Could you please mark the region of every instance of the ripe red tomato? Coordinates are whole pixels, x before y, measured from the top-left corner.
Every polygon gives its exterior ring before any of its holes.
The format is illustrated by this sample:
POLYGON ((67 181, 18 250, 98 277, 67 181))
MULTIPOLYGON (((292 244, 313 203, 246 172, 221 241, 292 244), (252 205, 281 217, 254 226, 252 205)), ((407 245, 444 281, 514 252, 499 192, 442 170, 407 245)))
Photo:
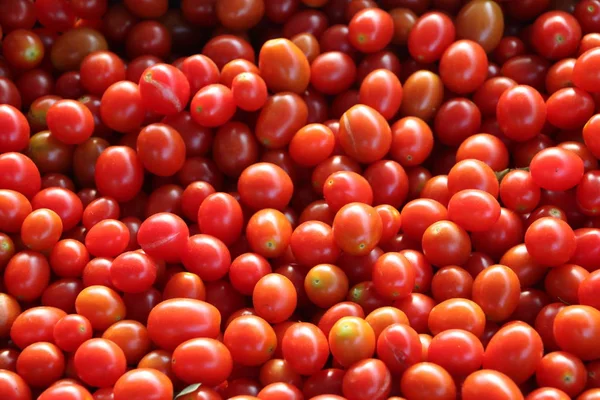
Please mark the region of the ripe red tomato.
POLYGON ((126 371, 126 360, 123 351, 113 342, 109 340, 100 338, 95 338, 87 341, 78 347, 74 355, 74 367, 80 379, 91 386, 100 387, 106 387, 114 385, 117 381, 126 371))

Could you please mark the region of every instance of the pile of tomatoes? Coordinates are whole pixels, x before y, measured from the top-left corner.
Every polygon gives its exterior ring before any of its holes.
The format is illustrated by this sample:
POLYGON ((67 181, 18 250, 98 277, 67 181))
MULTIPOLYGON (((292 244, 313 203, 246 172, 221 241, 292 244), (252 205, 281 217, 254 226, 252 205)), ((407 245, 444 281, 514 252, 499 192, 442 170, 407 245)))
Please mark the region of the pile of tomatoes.
POLYGON ((0 400, 539 400, 600 400, 600 0, 181 0, 0 0, 0 400))

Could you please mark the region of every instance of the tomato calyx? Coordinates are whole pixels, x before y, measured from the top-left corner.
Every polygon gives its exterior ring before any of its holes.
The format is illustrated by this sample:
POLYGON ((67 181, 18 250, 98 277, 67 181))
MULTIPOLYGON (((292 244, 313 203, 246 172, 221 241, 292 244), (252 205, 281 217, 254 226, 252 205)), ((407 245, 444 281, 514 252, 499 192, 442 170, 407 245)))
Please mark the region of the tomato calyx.
POLYGON ((529 167, 525 167, 521 168, 507 168, 501 171, 499 171, 495 172, 497 178, 499 182, 502 182, 503 178, 509 173, 512 171, 517 170, 529 171, 529 167))

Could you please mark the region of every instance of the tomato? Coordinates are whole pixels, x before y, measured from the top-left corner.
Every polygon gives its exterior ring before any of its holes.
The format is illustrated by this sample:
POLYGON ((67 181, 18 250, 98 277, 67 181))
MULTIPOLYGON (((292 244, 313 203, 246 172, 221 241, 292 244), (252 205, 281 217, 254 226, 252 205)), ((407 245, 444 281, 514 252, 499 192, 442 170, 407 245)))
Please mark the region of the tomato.
POLYGON ((355 256, 363 256, 369 254, 377 245, 381 237, 383 228, 381 218, 374 208, 362 203, 349 203, 341 208, 336 214, 333 223, 333 235, 335 241, 342 251, 355 256))
POLYGON ((30 345, 23 349, 17 358, 16 371, 31 387, 46 387, 54 383, 63 375, 65 367, 65 359, 61 350, 55 344, 44 342, 39 342, 30 345))
POLYGON ((377 357, 382 360, 390 371, 395 374, 400 374, 413 365, 421 361, 422 352, 422 348, 418 333, 407 324, 399 323, 395 323, 382 330, 377 339, 376 346, 377 357))
POLYGON ((544 189, 551 190, 567 190, 577 185, 583 176, 584 170, 583 160, 574 152, 560 148, 554 147, 549 147, 536 154, 531 161, 530 166, 530 172, 535 183, 544 189))
POLYGON ((485 50, 478 43, 468 40, 459 40, 448 47, 442 55, 440 62, 440 77, 447 88, 456 93, 463 94, 473 92, 483 84, 487 77, 487 69, 488 65, 485 50), (460 70, 460 74, 455 73, 460 70))
POLYGON ((545 217, 537 220, 530 225, 525 234, 525 242, 528 251, 537 263, 548 266, 557 266, 565 263, 571 259, 575 252, 576 244, 576 239, 575 234, 569 225, 565 221, 550 217, 545 217))
POLYGON ((354 364, 349 368, 344 376, 342 387, 344 395, 347 399, 361 399, 367 397, 375 399, 386 399, 391 389, 392 379, 391 374, 383 362, 377 359, 366 359, 354 364), (368 382, 367 386, 364 382, 368 382))
POLYGON ((304 375, 312 375, 322 370, 326 363, 329 356, 329 346, 327 338, 323 332, 313 324, 299 322, 292 325, 285 331, 282 342, 282 350, 284 359, 288 362, 293 370, 298 373, 304 375))
POLYGON ((410 167, 422 164, 429 156, 433 150, 434 140, 431 128, 422 120, 416 117, 406 117, 399 120, 391 126, 392 136, 392 142, 390 150, 390 156, 404 167, 410 167))
POLYGON ((377 110, 365 105, 356 105, 345 112, 340 120, 340 127, 338 138, 340 144, 346 153, 357 161, 364 163, 370 163, 382 159, 391 148, 392 138, 391 130, 389 125, 383 116, 377 110))
POLYGON ((200 383, 212 386, 217 385, 226 379, 232 371, 233 365, 232 356, 227 348, 223 343, 211 338, 194 338, 186 341, 177 346, 173 352, 172 361, 172 366, 174 374, 188 384, 192 383, 200 383))
POLYGON ((55 344, 64 351, 73 352, 84 342, 92 338, 93 332, 90 321, 81 315, 73 314, 71 315, 67 315, 59 320, 55 325, 53 329, 53 336, 55 344))
POLYGON ((447 265, 463 265, 467 260, 471 251, 471 241, 465 230, 453 222, 441 220, 430 225, 425 231, 423 235, 422 242, 423 253, 427 259, 431 264, 440 266, 447 265))
POLYGON ((338 320, 332 327, 329 333, 328 340, 331 353, 337 362, 344 366, 349 366, 358 361, 370 358, 374 354, 376 346, 376 341, 374 332, 370 325, 362 318, 353 316, 346 316, 338 320))
POLYGON ((513 140, 521 142, 531 139, 537 135, 543 127, 546 116, 546 106, 542 97, 534 88, 524 85, 519 85, 508 89, 501 95, 498 101, 496 116, 501 129, 505 136, 513 140))
POLYGON ((563 11, 555 11, 553 12, 547 12, 537 17, 532 27, 532 43, 535 49, 539 54, 548 59, 559 59, 569 57, 575 53, 582 36, 581 26, 575 17, 563 11))
POLYGON ((454 98, 442 104, 434 119, 434 128, 439 139, 443 144, 455 146, 466 140, 474 135, 480 130, 481 120, 481 114, 479 110, 473 102, 465 98, 454 98))
POLYGON ((220 84, 210 84, 200 89, 192 98, 190 107, 192 119, 199 125, 207 127, 216 127, 223 124, 232 118, 236 110, 236 105, 230 88, 220 84))
POLYGON ((152 124, 143 128, 138 135, 137 140, 137 153, 142 163, 147 170, 159 176, 171 176, 181 169, 185 161, 186 149, 184 140, 178 132, 169 126, 164 124, 152 124))
POLYGON ((503 373, 493 370, 487 369, 483 369, 470 374, 463 383, 461 391, 462 400, 475 400, 481 398, 481 396, 493 396, 498 399, 508 400, 510 399, 519 400, 523 400, 524 397, 516 383, 503 373))
POLYGON ((31 390, 23 378, 16 373, 6 370, 2 369, 0 372, 0 393, 8 398, 19 400, 29 400, 33 398, 32 395, 31 390))
POLYGON ((576 357, 566 352, 552 352, 545 355, 540 362, 536 370, 536 381, 540 387, 553 387, 563 391, 569 396, 574 397, 584 390, 587 378, 586 374, 587 372, 582 361, 576 357))
POLYGON ((2 138, 2 146, 0 149, 3 153, 10 152, 17 152, 25 149, 29 141, 30 129, 25 116, 16 108, 8 104, 0 105, 0 119, 5 127, 0 135, 2 138))
POLYGON ((259 316, 271 323, 279 323, 288 319, 295 311, 298 300, 297 292, 293 284, 290 279, 283 275, 275 273, 271 273, 262 277, 255 285, 252 295, 252 300, 254 308, 259 316), (277 298, 280 302, 275 305, 271 302, 273 298, 277 298))
POLYGON ((206 302, 195 299, 176 298, 163 301, 154 307, 149 313, 147 326, 150 337, 154 343, 166 350, 173 350, 179 345, 187 340, 199 337, 214 338, 218 335, 221 322, 221 318, 220 313, 217 308, 206 302))
POLYGON ((250 218, 246 227, 246 238, 251 249, 264 257, 271 258, 282 256, 286 251, 290 243, 293 230, 292 225, 283 213, 277 210, 269 208, 266 208, 257 212, 250 218))
POLYGON ((265 42, 260 49, 258 60, 258 65, 261 77, 264 79, 269 89, 274 92, 283 92, 287 91, 295 93, 302 93, 307 87, 310 81, 310 65, 302 50, 291 41, 287 39, 273 39, 265 42))
POLYGON ((583 305, 577 305, 575 306, 568 306, 560 310, 556 316, 553 325, 553 333, 557 343, 563 351, 567 351, 583 360, 591 360, 596 358, 597 349, 590 347, 590 337, 599 327, 600 312, 592 307, 583 305))
POLYGON ((349 32, 348 37, 352 46, 364 53, 370 53, 380 51, 391 42, 394 32, 394 23, 392 17, 386 12, 377 8, 367 8, 356 13, 351 19, 348 25, 349 32))
POLYGON ((139 157, 133 149, 123 146, 112 146, 107 148, 101 153, 96 162, 95 177, 96 184, 100 193, 107 196, 113 197, 115 200, 123 202, 131 200, 137 195, 141 188, 143 183, 143 166, 139 157))
POLYGON ((289 175, 280 167, 271 163, 260 162, 252 165, 245 169, 240 176, 238 182, 238 190, 242 203, 253 209, 270 208, 274 208, 280 210, 286 207, 292 197, 293 189, 293 184, 289 175))
POLYGON ((264 364, 266 361, 272 358, 277 346, 277 337, 275 332, 271 326, 263 319, 255 315, 243 315, 231 320, 226 327, 223 339, 223 343, 227 346, 235 362, 247 366, 256 366, 264 364), (248 340, 247 334, 251 331, 253 340, 248 340))
POLYGON ((328 51, 320 54, 315 58, 311 64, 311 85, 321 93, 331 95, 337 95, 346 92, 356 80, 357 72, 357 68, 352 58, 348 55, 342 52, 336 51, 328 51))
POLYGON ((431 399, 448 400, 456 398, 456 386, 450 374, 444 369, 438 365, 427 362, 422 362, 413 365, 406 370, 402 376, 400 383, 402 393, 412 399, 431 399))
POLYGON ((0 176, 0 189, 9 189, 20 193, 28 198, 32 198, 41 188, 41 178, 39 170, 35 166, 32 160, 28 157, 19 153, 11 152, 0 154, 0 169, 6 172, 0 176))
POLYGON ((124 399, 142 399, 167 400, 173 398, 173 385, 168 377, 158 370, 147 368, 138 368, 127 372, 120 377, 116 382, 113 391, 115 400, 124 399))
POLYGON ((488 0, 480 0, 478 1, 465 4, 460 10, 456 18, 456 33, 458 38, 471 40, 480 44, 484 49, 488 53, 497 48, 502 39, 504 28, 504 16, 501 7, 495 2, 488 0))
POLYGON ((400 110, 401 114, 405 116, 413 116, 427 121, 433 117, 441 105, 443 100, 444 92, 444 86, 439 75, 426 70, 418 70, 409 76, 405 81, 403 85, 403 98, 400 110))
POLYGON ((461 329, 470 332, 479 338, 483 334, 485 326, 485 314, 481 307, 476 303, 467 299, 454 298, 446 300, 432 307, 428 317, 428 323, 429 329, 434 335, 449 329, 461 329))
POLYGON ((25 301, 33 301, 40 298, 50 281, 50 275, 51 271, 47 259, 40 253, 32 251, 23 251, 17 253, 11 258, 3 272, 3 281, 6 292, 18 300, 25 301))
POLYGON ((415 284, 416 275, 414 267, 406 257, 398 253, 385 253, 377 260, 373 267, 372 278, 374 286, 378 293, 384 297, 394 299, 405 297, 411 293, 415 284))
POLYGON ((492 265, 481 271, 473 281, 472 298, 482 309, 489 320, 500 322, 506 320, 517 309, 521 289, 519 279, 516 273, 508 267, 503 265, 492 265))
POLYGON ((124 354, 120 347, 110 340, 99 338, 95 338, 87 341, 80 345, 74 354, 74 366, 78 376, 81 380, 89 385, 99 387, 106 387, 114 385, 117 381, 126 371, 126 359, 124 354))
POLYGON ((121 221, 110 219, 105 219, 92 226, 87 233, 85 239, 85 244, 88 251, 93 255, 99 257, 114 257, 122 253, 128 246, 130 238, 130 233, 126 225, 121 221))
POLYGON ((193 237, 189 239, 189 229, 184 220, 172 213, 165 212, 155 214, 146 219, 140 226, 137 236, 137 240, 141 248, 151 257, 169 262, 176 262, 187 256, 189 252, 194 250, 194 242, 193 237))
POLYGON ((431 63, 439 60, 444 52, 454 41, 456 33, 455 27, 451 19, 447 15, 437 12, 430 12, 421 16, 415 23, 408 36, 408 49, 412 57, 417 61, 421 63, 431 63))
POLYGON ((89 400, 95 399, 89 391, 84 387, 78 384, 74 383, 75 384, 56 384, 51 386, 42 393, 37 399, 44 400, 51 400, 56 398, 71 397, 69 398, 89 400))
POLYGON ((104 91, 101 102, 100 113, 103 123, 110 128, 120 132, 126 133, 134 130, 140 127, 145 117, 145 109, 139 87, 136 83, 125 81, 121 81, 113 84, 104 91))
POLYGON ((75 303, 75 307, 78 314, 87 318, 94 329, 103 331, 115 322, 124 319, 126 311, 124 302, 120 295, 112 289, 105 286, 94 285, 85 288, 78 294, 75 303))
POLYGON ((463 228, 470 231, 487 231, 494 225, 500 216, 501 212, 500 203, 490 194, 480 190, 468 189, 455 193, 450 199, 448 205, 448 218, 463 228))
POLYGON ((488 165, 481 161, 474 159, 468 159, 457 162, 448 173, 448 189, 450 196, 462 190, 469 189, 477 189, 485 191, 492 195, 493 197, 497 197, 499 190, 499 184, 495 173, 488 165))

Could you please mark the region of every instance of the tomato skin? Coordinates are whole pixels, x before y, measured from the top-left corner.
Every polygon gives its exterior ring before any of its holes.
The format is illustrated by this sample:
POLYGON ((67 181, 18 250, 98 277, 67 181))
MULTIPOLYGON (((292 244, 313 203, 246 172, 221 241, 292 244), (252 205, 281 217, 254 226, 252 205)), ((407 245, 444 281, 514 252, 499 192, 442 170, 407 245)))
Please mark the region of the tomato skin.
POLYGON ((391 253, 386 253, 379 257, 373 267, 372 278, 373 283, 378 293, 387 298, 392 299, 407 297, 412 292, 415 285, 416 275, 415 269, 408 259, 400 253, 391 253))
POLYGON ((265 208, 272 208, 280 210, 284 209, 288 204, 292 197, 294 186, 290 176, 280 167, 272 163, 260 162, 247 167, 240 176, 238 182, 238 190, 242 203, 255 210, 259 210, 265 208))
POLYGON ((485 396, 494 396, 495 399, 502 400, 524 400, 524 397, 516 383, 503 373, 493 370, 487 369, 483 369, 473 373, 466 378, 462 385, 461 394, 463 400, 475 400, 483 398, 485 396))
POLYGON ((573 305, 561 309, 557 314, 553 324, 553 331, 554 337, 561 350, 569 352, 585 361, 597 358, 598 350, 590 346, 591 344, 590 339, 600 327, 600 311, 589 306, 581 305, 573 305))
POLYGON ((494 225, 500 216, 501 212, 500 204, 492 195, 484 191, 470 189, 472 190, 463 190, 454 194, 450 199, 448 205, 448 218, 463 228, 469 231, 487 231, 494 225))
POLYGON ((173 396, 173 385, 167 376, 161 372, 154 369, 137 368, 123 374, 116 382, 113 391, 114 400, 123 400, 127 399, 136 400, 146 399, 151 400, 170 400, 173 396))
POLYGON ((358 256, 363 256, 369 254, 377 245, 381 237, 383 228, 381 218, 374 208, 365 204, 359 203, 350 203, 342 207, 336 214, 333 223, 333 233, 335 241, 342 251, 351 255, 358 256))
POLYGON ((78 384, 68 384, 60 385, 56 384, 51 386, 43 392, 41 394, 38 398, 38 400, 52 400, 56 398, 70 398, 78 400, 95 400, 91 393, 84 387, 78 384))
POLYGON ((125 202, 133 199, 142 188, 144 171, 143 166, 139 157, 133 149, 123 146, 112 146, 105 149, 97 159, 95 173, 95 181, 98 189, 101 194, 111 197, 120 202, 125 202))
POLYGON ((62 351, 55 344, 44 342, 39 342, 30 345, 22 350, 17 360, 16 369, 18 374, 32 387, 46 387, 57 381, 63 375, 65 367, 65 360, 62 351))
POLYGON ((584 173, 584 164, 582 159, 574 152, 557 147, 549 147, 538 152, 532 159, 530 165, 530 172, 534 182, 545 190, 563 191, 575 187, 581 179, 584 173))
POLYGON ((212 128, 220 126, 227 122, 234 116, 236 109, 235 102, 230 88, 220 84, 210 84, 200 89, 192 98, 190 106, 190 113, 194 121, 201 126, 212 128))
POLYGON ((11 258, 3 272, 4 286, 7 292, 18 300, 25 301, 33 301, 41 297, 50 280, 50 275, 51 271, 47 259, 40 253, 32 251, 24 251, 16 254, 11 258))
POLYGON ((0 371, 0 393, 7 398, 18 400, 29 400, 33 399, 32 395, 31 390, 25 381, 16 373, 4 369, 0 371))
POLYGON ((195 338, 184 342, 175 348, 172 357, 172 368, 175 375, 184 382, 189 384, 194 383, 200 383, 212 386, 222 383, 231 373, 233 366, 233 361, 230 352, 224 344, 212 338, 195 338))
POLYGON ((187 340, 199 337, 214 338, 218 336, 221 323, 221 317, 220 313, 216 307, 206 302, 200 300, 175 298, 163 301, 154 307, 149 313, 147 326, 149 335, 153 342, 163 349, 172 351, 179 345, 187 340))
POLYGON ((173 115, 179 113, 185 108, 190 96, 190 84, 182 71, 170 65, 158 63, 150 67, 143 72, 138 85, 143 104, 145 108, 162 115, 173 115))
POLYGON ((265 81, 270 90, 274 92, 283 92, 288 91, 300 94, 306 90, 310 81, 310 65, 305 55, 298 46, 288 39, 274 39, 265 42, 260 49, 258 60, 258 66, 260 70, 260 75, 265 81))
POLYGON ((347 316, 341 318, 334 324, 329 333, 328 340, 331 353, 336 361, 345 366, 349 366, 358 361, 372 357, 375 351, 376 345, 376 341, 374 332, 370 325, 362 318, 353 316, 347 316), (352 352, 348 351, 353 348, 352 352))
POLYGON ((181 169, 185 161, 186 149, 184 140, 178 132, 169 126, 161 123, 149 125, 143 128, 138 135, 136 143, 136 150, 145 169, 159 176, 171 176, 181 169))
POLYGON ((483 360, 483 369, 492 369, 503 373, 510 377, 515 383, 519 384, 524 382, 533 375, 543 355, 543 344, 540 335, 530 326, 525 323, 517 321, 507 324, 494 334, 487 347, 483 360))
POLYGON ((21 193, 30 200, 41 188, 41 178, 40 173, 31 159, 23 154, 12 152, 0 154, 0 169, 4 172, 0 177, 0 189, 9 189, 21 193))
POLYGON ((396 323, 387 327, 382 331, 377 339, 376 348, 377 355, 380 360, 384 362, 388 369, 394 374, 401 374, 407 369, 418 362, 422 361, 422 346, 417 332, 407 324, 396 323))
POLYGON ((392 17, 386 12, 377 8, 367 8, 358 12, 353 16, 348 25, 348 38, 352 46, 362 52, 367 53, 376 52, 382 50, 385 46, 391 42, 394 32, 394 26, 392 17))
POLYGON ((367 164, 380 160, 387 154, 391 147, 392 141, 392 136, 390 126, 383 116, 377 110, 365 105, 356 105, 346 111, 340 120, 340 128, 338 136, 339 143, 346 153, 357 161, 367 164))
POLYGON ((137 234, 137 239, 138 243, 144 252, 149 256, 157 260, 163 260, 169 262, 179 262, 186 254, 186 248, 189 252, 189 245, 192 238, 189 238, 189 229, 185 221, 175 214, 167 212, 163 212, 152 215, 141 224, 137 234))
POLYGON ((323 332, 313 324, 299 322, 294 324, 287 329, 285 333, 281 344, 284 359, 288 362, 293 370, 299 374, 312 376, 322 370, 326 363, 329 356, 329 346, 327 338, 323 332))
POLYGON ((3 153, 10 152, 16 152, 24 150, 26 148, 29 141, 30 131, 29 125, 24 115, 16 108, 8 104, 0 105, 0 120, 4 127, 1 134, 2 142, 0 149, 3 153))
POLYGON ((349 368, 344 376, 342 387, 343 392, 345 397, 350 400, 367 398, 380 399, 386 399, 391 390, 392 380, 390 372, 382 361, 375 359, 365 359, 354 364, 349 368))
POLYGON ((414 365, 407 369, 401 378, 400 385, 402 393, 410 399, 421 400, 429 399, 450 400, 456 398, 456 386, 450 374, 440 366, 426 362, 422 362, 414 365))
POLYGON ((20 193, 13 190, 4 189, 0 189, 0 215, 2 218, 0 224, 0 230, 7 233, 15 233, 19 231, 23 221, 32 211, 32 206, 28 199, 20 193))
POLYGON ((569 396, 574 397, 584 390, 587 379, 587 372, 585 366, 581 360, 569 353, 563 352, 552 352, 545 355, 540 362, 536 370, 536 381, 540 387, 554 387, 564 392, 569 396))
POLYGON ((437 61, 441 58, 444 51, 454 42, 456 31, 454 24, 450 18, 445 14, 433 11, 425 14, 419 17, 415 23, 408 36, 408 49, 412 57, 419 62, 425 64, 437 61))
POLYGON ((110 340, 95 338, 85 342, 75 351, 74 360, 74 365, 78 375, 84 382, 92 386, 99 387, 108 387, 114 385, 117 380, 126 372, 126 360, 123 351, 114 343, 110 340))
POLYGON ((298 300, 297 292, 291 280, 285 276, 277 273, 270 273, 261 278, 255 286, 252 295, 252 301, 257 314, 270 323, 279 323, 288 319, 294 312, 296 308, 298 300), (271 302, 275 296, 280 301, 275 308, 271 302))
POLYGON ((138 85, 132 82, 122 81, 109 86, 103 94, 101 101, 100 113, 103 123, 110 128, 119 132, 126 133, 133 131, 141 126, 144 120, 146 111, 143 105, 142 99, 138 85))
POLYGON ((539 54, 548 59, 562 59, 573 55, 576 51, 582 36, 582 30, 580 24, 574 16, 562 11, 551 11, 538 16, 532 27, 532 43, 534 48, 539 54))
POLYGON ((479 338, 483 335, 485 327, 485 314, 479 305, 472 300, 466 299, 454 298, 442 302, 432 307, 428 315, 428 326, 431 333, 435 335, 449 329, 461 329, 470 332, 479 338))
POLYGON ((441 366, 452 375, 458 377, 465 377, 479 369, 483 361, 484 348, 479 338, 467 331, 456 329, 451 329, 442 332, 434 336, 428 348, 428 355, 427 360, 441 366), (461 351, 457 351, 460 347, 461 351))
POLYGON ((481 86, 485 81, 487 77, 487 66, 488 68, 487 56, 482 46, 476 42, 469 40, 460 40, 451 44, 443 53, 440 60, 440 76, 442 81, 447 88, 453 92, 459 94, 464 94, 473 92, 481 86))
POLYGON ((507 320, 510 316, 517 308, 521 289, 519 279, 516 273, 511 269, 503 265, 493 265, 488 267, 478 274, 473 283, 472 299, 481 307, 489 320, 500 322, 507 320))
POLYGON ((273 357, 275 351, 278 345, 278 338, 275 331, 264 318, 254 315, 241 315, 231 320, 224 331, 223 342, 231 352, 231 356, 236 363, 244 366, 253 367, 258 366, 263 364, 273 357), (251 338, 247 337, 248 333, 252 334, 251 338))
POLYGON ((439 266, 448 265, 462 265, 467 261, 471 251, 471 241, 466 231, 455 223, 450 221, 441 220, 433 224, 426 229, 423 235, 422 242, 423 253, 427 259, 431 264, 439 266))

